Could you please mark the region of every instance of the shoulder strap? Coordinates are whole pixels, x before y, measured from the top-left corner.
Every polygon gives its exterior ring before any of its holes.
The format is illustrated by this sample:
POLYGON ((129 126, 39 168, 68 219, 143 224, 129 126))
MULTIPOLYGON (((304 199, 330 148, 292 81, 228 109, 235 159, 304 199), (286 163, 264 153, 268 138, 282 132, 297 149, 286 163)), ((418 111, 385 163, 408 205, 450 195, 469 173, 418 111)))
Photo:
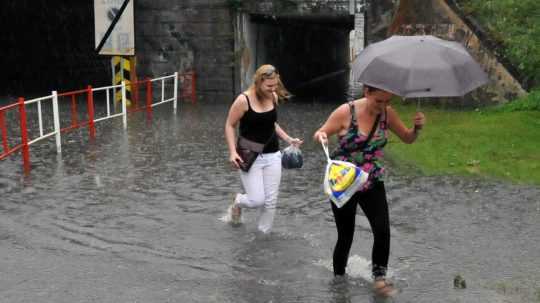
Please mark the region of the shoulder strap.
POLYGON ((388 127, 388 118, 387 111, 387 107, 385 107, 384 116, 384 121, 385 129, 389 128, 388 127))
POLYGON ((351 114, 351 125, 356 125, 356 116, 355 112, 354 101, 349 101, 351 102, 348 102, 351 114))
POLYGON ((276 134, 275 128, 275 126, 271 136, 270 137, 265 144, 265 148, 267 144, 268 145, 272 139, 273 139, 276 134))
POLYGON ((367 145, 373 136, 376 129, 377 129, 379 123, 380 117, 381 119, 381 114, 378 114, 372 127, 370 133, 369 133, 367 138, 366 139, 363 143, 363 144, 361 148, 363 150, 367 145))
POLYGON ((248 104, 248 109, 251 109, 250 100, 247 94, 243 93, 240 94, 244 96, 245 96, 248 104))

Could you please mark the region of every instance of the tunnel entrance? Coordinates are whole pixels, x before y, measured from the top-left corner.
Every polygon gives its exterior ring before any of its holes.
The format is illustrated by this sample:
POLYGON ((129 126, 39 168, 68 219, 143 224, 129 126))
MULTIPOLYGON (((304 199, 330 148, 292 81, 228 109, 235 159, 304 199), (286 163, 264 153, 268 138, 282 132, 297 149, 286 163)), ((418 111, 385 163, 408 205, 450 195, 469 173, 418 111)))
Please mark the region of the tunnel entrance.
MULTIPOLYGON (((251 14, 244 30, 247 37, 247 47, 252 55, 249 64, 253 68, 246 73, 252 75, 256 67, 266 63, 276 66, 285 85, 298 100, 344 100, 348 92, 350 52, 349 47, 349 32, 354 29, 354 15, 330 16, 326 15, 314 16, 274 16, 251 14)), ((250 83, 251 79, 247 79, 246 83, 250 83)))
POLYGON ((93 1, 81 1, 59 0, 53 3, 46 0, 20 0, 18 1, 2 1, 0 9, 3 13, 0 19, 0 44, 2 48, 2 54, 0 62, 3 69, 0 84, 0 95, 6 94, 23 95, 48 93, 52 90, 66 91, 82 88, 89 84, 96 86, 105 85, 110 85, 111 77, 110 57, 98 55, 94 49, 94 28, 93 1))

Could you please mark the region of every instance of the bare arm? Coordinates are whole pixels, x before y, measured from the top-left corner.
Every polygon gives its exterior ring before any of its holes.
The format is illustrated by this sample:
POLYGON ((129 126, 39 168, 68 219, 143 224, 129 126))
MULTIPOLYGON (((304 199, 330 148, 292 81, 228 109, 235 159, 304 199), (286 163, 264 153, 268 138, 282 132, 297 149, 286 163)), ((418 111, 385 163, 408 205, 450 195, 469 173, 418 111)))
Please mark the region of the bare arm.
POLYGON ((425 115, 421 112, 417 112, 413 118, 413 128, 407 128, 396 112, 390 105, 387 109, 388 121, 388 128, 395 134, 399 137, 402 142, 409 144, 413 143, 417 138, 421 129, 425 123, 425 115))
POLYGON ((315 141, 323 142, 327 142, 328 137, 338 133, 347 127, 347 123, 350 123, 350 110, 348 104, 343 104, 333 111, 328 118, 321 128, 316 131, 313 137, 315 141))
POLYGON ((280 124, 275 123, 275 127, 276 133, 281 139, 292 145, 299 146, 304 142, 301 139, 297 138, 293 138, 288 135, 279 125, 280 124))
POLYGON ((225 125, 225 134, 226 142, 228 146, 230 156, 229 160, 234 167, 239 168, 238 163, 243 161, 242 160, 236 151, 236 128, 241 118, 245 113, 248 109, 247 101, 245 96, 239 95, 235 100, 231 106, 229 111, 225 125))
MULTIPOLYGON (((281 128, 277 122, 275 124, 275 130, 278 137, 285 141, 289 144, 299 147, 303 142, 301 139, 297 138, 293 138, 288 135, 286 131, 281 128)), ((278 100, 278 95, 274 91, 273 95, 275 100, 278 100)))

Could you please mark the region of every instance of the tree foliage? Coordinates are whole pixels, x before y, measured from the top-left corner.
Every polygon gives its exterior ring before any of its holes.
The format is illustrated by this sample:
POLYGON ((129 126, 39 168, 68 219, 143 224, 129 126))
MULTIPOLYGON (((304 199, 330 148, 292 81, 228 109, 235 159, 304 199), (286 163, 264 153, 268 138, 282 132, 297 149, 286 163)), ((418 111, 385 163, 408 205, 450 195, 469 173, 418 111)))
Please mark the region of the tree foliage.
POLYGON ((502 55, 506 58, 525 76, 527 84, 532 87, 540 87, 540 1, 536 0, 459 0, 464 12, 471 15, 481 23, 488 31, 492 39, 503 46, 502 55))

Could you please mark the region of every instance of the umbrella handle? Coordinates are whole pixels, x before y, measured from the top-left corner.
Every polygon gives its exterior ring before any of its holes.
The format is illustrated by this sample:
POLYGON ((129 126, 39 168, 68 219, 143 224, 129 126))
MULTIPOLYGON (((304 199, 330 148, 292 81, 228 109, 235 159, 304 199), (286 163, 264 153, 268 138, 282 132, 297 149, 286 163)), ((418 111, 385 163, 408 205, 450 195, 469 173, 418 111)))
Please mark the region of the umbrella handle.
MULTIPOLYGON (((421 110, 420 105, 420 100, 419 98, 415 98, 416 100, 416 112, 419 112, 421 110)), ((404 100, 402 101, 406 101, 407 98, 405 97, 401 98, 404 100)))
MULTIPOLYGON (((420 98, 414 98, 416 101, 416 112, 419 112, 420 110, 420 98)), ((405 97, 403 97, 403 101, 406 101, 407 98, 405 97)))

